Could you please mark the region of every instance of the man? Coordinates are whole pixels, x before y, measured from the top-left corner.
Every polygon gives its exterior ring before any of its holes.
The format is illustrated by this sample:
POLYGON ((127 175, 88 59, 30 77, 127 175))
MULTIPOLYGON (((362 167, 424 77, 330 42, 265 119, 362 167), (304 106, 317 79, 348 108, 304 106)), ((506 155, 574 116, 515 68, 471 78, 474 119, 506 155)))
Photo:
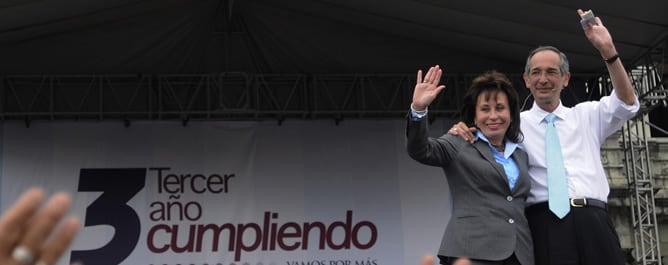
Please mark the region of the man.
MULTIPOLYGON (((600 158, 600 148, 606 138, 621 128, 626 121, 634 116, 639 108, 638 100, 610 35, 600 19, 596 18, 583 24, 584 34, 601 55, 602 61, 607 67, 614 91, 598 101, 583 102, 571 108, 563 106, 560 99, 561 92, 568 84, 570 75, 567 57, 554 47, 546 46, 535 49, 528 57, 523 78, 534 99, 533 108, 521 113, 521 128, 525 137, 521 147, 529 154, 529 173, 533 181, 526 211, 533 238, 536 264, 543 265, 568 264, 587 265, 596 264, 623 265, 624 259, 618 237, 607 211, 607 197, 609 193, 609 186, 600 158), (548 205, 548 184, 546 156, 558 152, 546 151, 547 116, 556 116, 554 123, 561 148, 562 170, 566 177, 570 208, 566 207, 566 214, 557 214, 550 210, 553 199, 548 205)), ((450 130, 450 134, 458 134, 468 141, 473 140, 473 129, 460 122, 450 130)), ((577 10, 579 16, 585 13, 581 10, 577 10)))

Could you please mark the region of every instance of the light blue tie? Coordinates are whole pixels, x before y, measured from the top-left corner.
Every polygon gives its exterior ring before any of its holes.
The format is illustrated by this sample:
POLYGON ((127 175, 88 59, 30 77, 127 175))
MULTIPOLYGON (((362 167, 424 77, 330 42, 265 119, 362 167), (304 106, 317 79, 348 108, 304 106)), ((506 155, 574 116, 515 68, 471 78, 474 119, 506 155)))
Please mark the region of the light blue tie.
POLYGON ((561 219, 567 215, 570 209, 569 200, 567 181, 560 144, 556 128, 554 124, 555 115, 550 113, 544 118, 547 123, 546 132, 546 159, 548 188, 548 200, 549 208, 555 215, 561 219))

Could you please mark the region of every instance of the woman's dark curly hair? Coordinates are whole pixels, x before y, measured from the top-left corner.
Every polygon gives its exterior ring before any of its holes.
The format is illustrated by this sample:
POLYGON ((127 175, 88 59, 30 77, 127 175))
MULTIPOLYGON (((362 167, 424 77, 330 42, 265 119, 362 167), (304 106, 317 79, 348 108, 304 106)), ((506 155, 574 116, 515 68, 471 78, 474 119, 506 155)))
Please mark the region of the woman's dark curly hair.
POLYGON ((474 78, 471 85, 467 90, 464 99, 463 105, 460 114, 464 122, 469 126, 473 126, 475 119, 477 101, 479 96, 484 96, 486 101, 491 97, 496 97, 498 92, 504 92, 508 99, 510 114, 512 120, 505 134, 505 138, 513 142, 518 143, 523 140, 523 135, 520 128, 520 114, 519 97, 517 92, 510 81, 505 74, 492 70, 474 78))

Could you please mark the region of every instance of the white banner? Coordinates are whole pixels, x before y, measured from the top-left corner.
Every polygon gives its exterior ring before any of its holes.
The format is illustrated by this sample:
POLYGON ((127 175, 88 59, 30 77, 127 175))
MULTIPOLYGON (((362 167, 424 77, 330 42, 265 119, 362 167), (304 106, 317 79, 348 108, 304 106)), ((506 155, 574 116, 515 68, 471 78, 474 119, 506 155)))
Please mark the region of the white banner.
MULTIPOLYGON (((337 126, 331 121, 286 121, 280 126, 275 122, 191 122, 185 127, 173 122, 136 122, 127 128, 116 122, 67 122, 33 123, 29 129, 19 123, 5 123, 2 132, 1 202, 3 210, 30 186, 43 186, 48 192, 67 191, 74 195, 72 214, 82 218, 82 229, 73 245, 58 264, 63 265, 75 260, 94 265, 220 264, 309 265, 413 265, 426 253, 435 254, 449 216, 450 206, 447 183, 440 169, 416 163, 406 155, 404 135, 405 120, 388 121, 345 121, 337 126)), ((444 130, 436 123, 432 128, 435 136, 444 130)))

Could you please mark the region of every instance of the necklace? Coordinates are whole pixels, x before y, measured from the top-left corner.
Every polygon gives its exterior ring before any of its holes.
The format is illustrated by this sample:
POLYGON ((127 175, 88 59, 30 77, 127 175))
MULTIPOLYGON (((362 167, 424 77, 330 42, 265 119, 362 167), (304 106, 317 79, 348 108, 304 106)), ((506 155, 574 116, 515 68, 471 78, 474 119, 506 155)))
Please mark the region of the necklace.
POLYGON ((505 144, 501 143, 503 144, 497 145, 491 144, 495 149, 501 153, 503 153, 505 150, 505 144))

